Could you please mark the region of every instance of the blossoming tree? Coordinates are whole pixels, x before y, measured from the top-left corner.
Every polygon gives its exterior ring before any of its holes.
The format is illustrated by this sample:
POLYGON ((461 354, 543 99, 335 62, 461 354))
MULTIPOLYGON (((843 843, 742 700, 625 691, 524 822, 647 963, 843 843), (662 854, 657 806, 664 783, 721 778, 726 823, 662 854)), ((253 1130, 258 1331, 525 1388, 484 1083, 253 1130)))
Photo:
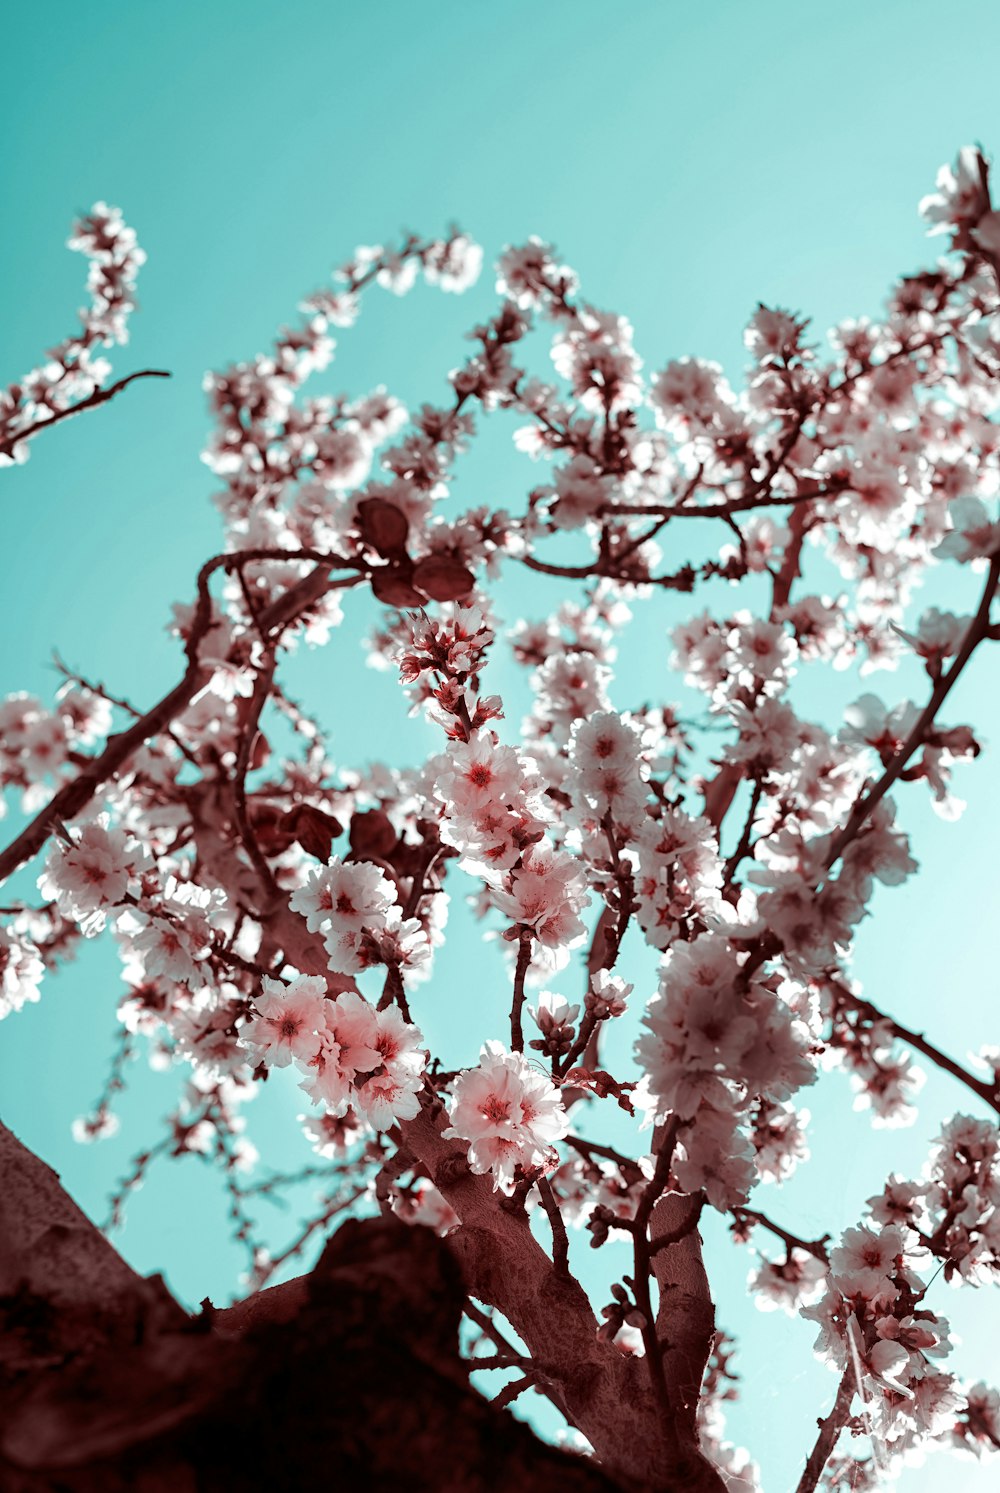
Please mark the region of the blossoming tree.
MULTIPOLYGON (((23 797, 28 823, 0 854, 0 881, 45 854, 36 896, 10 900, 0 925, 0 1016, 16 1012, 83 937, 116 939, 126 980, 119 1059, 81 1140, 109 1132, 123 1058, 139 1038, 190 1075, 162 1151, 217 1159, 250 1260, 252 1293, 343 1212, 383 1214, 438 1231, 460 1268, 472 1364, 519 1370, 501 1405, 529 1386, 546 1395, 618 1487, 752 1490, 754 1464, 721 1439, 729 1378, 700 1249, 699 1218, 716 1209, 755 1253, 751 1290, 818 1325, 817 1351, 837 1372, 814 1439, 804 1431, 800 1490, 870 1487, 922 1443, 989 1453, 1000 1446, 1000 1396, 953 1367, 936 1272, 975 1290, 1000 1272, 1000 1055, 987 1050, 976 1073, 869 1001, 851 974, 851 941, 877 883, 899 885, 915 870, 895 802, 925 791, 948 818, 953 764, 980 753, 973 728, 940 719, 951 688, 981 647, 1000 636, 991 611, 999 578, 1000 226, 982 153, 966 148, 921 207, 951 252, 892 288, 883 319, 841 324, 823 352, 797 316, 761 305, 745 330, 751 369, 740 394, 713 363, 682 357, 645 379, 627 321, 591 306, 551 248, 535 240, 500 256, 496 315, 478 328, 445 402, 410 414, 384 390, 353 400, 303 394, 375 283, 401 294, 421 275, 447 293, 468 287, 483 257, 464 235, 358 251, 267 354, 207 379, 215 426, 207 453, 226 534, 173 623, 186 660, 179 682, 153 707, 139 709, 82 676, 69 675, 51 707, 22 694, 0 704, 0 782, 23 797), (946 1119, 920 1178, 891 1177, 838 1239, 799 1239, 757 1197, 807 1157, 801 1094, 830 1065, 845 1067, 878 1121, 906 1119, 919 1081, 912 1050, 964 1083, 973 1112, 946 1119), (355 592, 367 586, 385 608, 372 655, 399 673, 403 709, 425 712, 440 731, 440 751, 418 767, 334 768, 319 724, 283 688, 282 664, 293 650, 327 645, 355 592), (273 1257, 255 1246, 241 1174, 253 1158, 241 1107, 275 1068, 292 1070, 304 1093, 324 1205, 301 1239, 273 1257), (500 941, 482 978, 509 982, 509 1017, 460 1071, 446 1071, 420 1030, 450 897, 467 896, 500 941), (631 613, 664 589, 692 599, 673 640, 673 666, 705 701, 692 720, 667 698, 625 711, 611 707, 615 638, 631 613), (539 482, 513 510, 443 511, 453 462, 494 410, 518 413, 517 445, 538 460, 539 482), (502 565, 565 579, 567 600, 553 617, 516 625, 508 639, 531 676, 534 705, 518 740, 488 682, 497 637, 490 588, 502 565), (890 704, 864 693, 838 723, 805 720, 794 702, 799 664, 885 669, 908 651, 923 661, 925 698, 890 704), (627 1239, 632 1269, 593 1304, 574 1274, 574 1254, 627 1239), (911 605, 924 574, 941 560, 958 569, 969 599, 965 615, 911 605), (554 379, 530 374, 537 325, 551 328, 554 379), (608 1031, 635 1022, 634 1064, 608 1060, 608 1031), (647 949, 643 989, 619 972, 624 942, 647 949), (630 1117, 632 1146, 608 1144, 606 1114, 630 1117), (668 532, 687 559, 667 570, 657 540, 668 532)), ((141 252, 117 211, 98 203, 70 241, 89 258, 92 302, 79 332, 0 399, 0 457, 21 462, 44 427, 122 393, 97 349, 124 340, 141 252)), ((145 1151, 114 1202, 117 1213, 154 1156, 145 1151)))

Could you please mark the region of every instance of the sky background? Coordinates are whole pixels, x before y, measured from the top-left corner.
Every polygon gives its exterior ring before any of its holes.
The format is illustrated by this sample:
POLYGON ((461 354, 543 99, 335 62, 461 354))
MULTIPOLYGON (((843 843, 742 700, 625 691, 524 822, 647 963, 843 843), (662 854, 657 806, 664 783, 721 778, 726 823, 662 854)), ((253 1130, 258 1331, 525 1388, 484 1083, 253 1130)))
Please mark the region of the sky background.
MULTIPOLYGON (((203 372, 256 354, 357 244, 389 241, 406 228, 437 235, 456 220, 494 256, 533 233, 557 244, 593 302, 629 316, 648 366, 688 353, 720 360, 737 384, 744 361, 741 330, 759 300, 809 314, 818 333, 844 317, 876 313, 892 277, 934 259, 915 208, 942 163, 967 141, 998 149, 1000 13, 994 4, 885 0, 880 4, 702 3, 401 4, 260 3, 54 4, 5 16, 8 68, 0 108, 9 150, 0 182, 4 226, 0 384, 20 376, 72 327, 86 267, 63 247, 73 216, 101 197, 120 206, 148 254, 129 346, 113 353, 116 376, 144 366, 170 369, 173 379, 137 384, 106 409, 60 426, 34 443, 29 464, 2 476, 4 628, 0 636, 0 691, 54 692, 51 651, 146 707, 177 679, 180 650, 164 631, 173 601, 188 601, 199 562, 219 546, 211 476, 198 459, 208 429, 203 372)), ((1000 823, 996 752, 1000 729, 994 659, 981 655, 947 707, 946 720, 980 726, 989 750, 955 785, 970 807, 957 825, 937 821, 919 786, 902 795, 901 813, 924 873, 901 890, 881 894, 859 937, 856 970, 871 998, 957 1055, 997 1038, 995 849, 1000 823)), ((121 990, 113 946, 97 939, 0 1033, 0 1113, 95 1217, 132 1152, 155 1138, 178 1081, 135 1064, 119 1137, 94 1148, 75 1146, 69 1125, 101 1089, 121 990)), ((767 1493, 792 1487, 836 1379, 810 1357, 811 1326, 759 1312, 743 1298, 749 1259, 713 1220, 705 1230, 721 1326, 742 1337, 743 1400, 731 1410, 729 1433, 759 1460, 767 1493)), ((781 1191, 761 1189, 760 1203, 808 1237, 852 1223, 890 1170, 915 1175, 942 1116, 977 1107, 951 1079, 930 1075, 914 1129, 881 1133, 850 1111, 847 1082, 834 1074, 804 1099, 815 1116, 812 1167, 781 1191)), ((465 356, 464 332, 495 304, 490 274, 462 299, 421 287, 403 302, 375 292, 321 387, 357 396, 382 383, 409 405, 442 398, 447 374, 465 356)), ((228 1237, 222 1195, 209 1170, 190 1160, 161 1168, 134 1200, 119 1246, 139 1270, 161 1270, 182 1300, 227 1299, 243 1265, 228 1237)), ((430 726, 407 719, 393 678, 366 670, 359 642, 378 614, 370 599, 352 596, 348 624, 330 649, 296 661, 289 680, 330 725, 337 762, 419 761, 438 741, 430 726)), ((459 915, 417 1016, 447 1057, 473 1062, 476 1040, 508 1003, 506 972, 459 915)), ((459 465, 456 503, 513 505, 540 474, 511 448, 507 427, 459 465)), ((667 673, 669 599, 625 642, 614 700, 619 708, 678 694, 667 673)), ((996 1314, 983 1294, 937 1286, 935 1301, 965 1341, 957 1366, 971 1377, 996 1377, 996 1314)), ((251 1133, 270 1166, 296 1166, 310 1158, 295 1121, 303 1096, 276 1082, 251 1106, 251 1133)), ((866 683, 821 672, 796 697, 829 726, 863 687, 901 698, 916 675, 876 675, 866 683)), ((902 1493, 995 1489, 997 1469, 937 1461, 903 1475, 902 1493)), ((509 577, 498 594, 501 617, 540 616, 564 596, 563 584, 509 577)), ((504 694, 512 734, 527 702, 524 681, 498 648, 488 687, 504 694)), ((582 1239, 573 1249, 589 1280, 628 1266, 612 1249, 593 1260, 582 1239)), ((973 610, 975 577, 945 578, 943 596, 959 610, 973 610)), ((294 1232, 295 1211, 276 1224, 277 1241, 294 1232)))

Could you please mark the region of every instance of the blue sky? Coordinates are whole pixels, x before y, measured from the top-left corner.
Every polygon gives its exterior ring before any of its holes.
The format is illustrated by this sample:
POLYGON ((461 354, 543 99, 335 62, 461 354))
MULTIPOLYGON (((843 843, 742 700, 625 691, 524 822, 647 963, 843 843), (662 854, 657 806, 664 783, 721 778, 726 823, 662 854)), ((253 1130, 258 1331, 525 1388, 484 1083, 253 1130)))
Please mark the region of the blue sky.
MULTIPOLYGON (((115 371, 164 366, 173 380, 137 385, 109 408, 48 433, 23 469, 2 474, 5 628, 0 639, 0 689, 52 694, 51 650, 145 704, 177 678, 178 651, 164 631, 172 601, 188 599, 197 565, 219 542, 210 475, 197 459, 207 428, 202 373, 257 352, 358 242, 383 242, 409 227, 432 235, 456 220, 494 255, 533 232, 557 244, 595 303, 629 315, 647 364, 690 353, 719 359, 739 382, 742 327, 759 299, 810 314, 818 332, 847 315, 875 314, 891 277, 934 257, 915 212, 939 165, 969 140, 998 149, 1000 13, 993 4, 850 0, 838 6, 781 3, 480 4, 265 4, 77 5, 57 0, 41 14, 23 7, 4 21, 11 67, 0 106, 11 150, 0 185, 5 221, 1 382, 16 378, 69 329, 82 295, 82 261, 62 247, 73 215, 100 197, 120 205, 148 253, 130 347, 115 353, 115 371)), ((958 1054, 996 1037, 994 854, 1000 816, 992 749, 956 785, 970 806, 959 825, 941 825, 916 789, 901 804, 924 873, 901 891, 883 894, 859 938, 857 971, 872 997, 958 1054)), ((43 991, 43 1002, 0 1028, 0 1112, 60 1173, 81 1204, 99 1213, 110 1184, 169 1107, 175 1081, 136 1068, 121 1137, 98 1148, 75 1147, 68 1126, 100 1088, 119 988, 114 950, 93 945, 43 991)), ((808 1325, 759 1315, 741 1299, 747 1259, 714 1233, 720 1324, 745 1333, 745 1400, 730 1424, 763 1464, 768 1493, 789 1486, 835 1381, 810 1359, 808 1325)), ((796 1181, 772 1207, 808 1233, 850 1223, 889 1170, 917 1170, 939 1117, 968 1105, 952 1081, 931 1076, 914 1130, 882 1133, 838 1106, 847 1089, 835 1075, 808 1101, 816 1117, 813 1180, 796 1181)), ((407 403, 438 398, 464 352, 463 333, 493 302, 490 276, 461 300, 420 289, 404 302, 373 296, 356 330, 344 334, 327 387, 359 394, 382 382, 407 403)), ((140 1269, 162 1269, 185 1299, 227 1295, 239 1267, 211 1175, 191 1162, 161 1170, 137 1198, 120 1246, 140 1269)), ((365 671, 356 643, 376 613, 360 602, 340 643, 301 668, 302 692, 327 703, 338 762, 382 756, 390 733, 400 760, 413 761, 435 742, 429 727, 404 720, 391 678, 365 671)), ((534 476, 502 434, 459 468, 460 504, 511 502, 534 476)), ((467 1043, 482 1022, 446 1020, 482 956, 471 932, 459 929, 425 1025, 467 1043)), ((278 1085, 254 1104, 254 1138, 276 1166, 308 1159, 293 1120, 301 1102, 278 1085)), ((1000 739, 992 659, 981 658, 946 715, 981 725, 989 747, 1000 739)), ((996 1327, 983 1326, 983 1297, 948 1298, 971 1374, 990 1375, 996 1327)), ((668 685, 663 632, 626 663, 614 699, 623 708, 668 685)), ((549 609, 560 588, 507 582, 499 609, 508 619, 549 609)), ((858 682, 821 677, 807 683, 810 710, 832 721, 858 682)), ((491 683, 521 714, 524 684, 499 656, 491 683)), ((946 1475, 956 1493, 995 1486, 995 1474, 958 1465, 946 1475)), ((936 1487, 935 1465, 903 1477, 904 1493, 936 1487)), ((876 675, 875 688, 903 692, 905 680, 876 675)))

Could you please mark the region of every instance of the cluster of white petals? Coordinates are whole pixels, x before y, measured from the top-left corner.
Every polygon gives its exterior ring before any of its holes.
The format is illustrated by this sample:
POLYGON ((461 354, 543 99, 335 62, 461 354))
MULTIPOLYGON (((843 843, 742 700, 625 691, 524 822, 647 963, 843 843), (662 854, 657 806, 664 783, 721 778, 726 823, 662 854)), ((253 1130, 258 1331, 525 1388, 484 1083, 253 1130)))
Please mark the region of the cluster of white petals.
POLYGON ((567 1133, 569 1122, 558 1091, 545 1075, 531 1066, 522 1054, 505 1049, 501 1042, 489 1041, 482 1048, 479 1066, 463 1071, 454 1082, 449 1107, 449 1127, 441 1134, 468 1142, 469 1163, 474 1174, 492 1173, 495 1187, 512 1192, 517 1168, 527 1171, 551 1167, 556 1159, 555 1144, 567 1133))
POLYGON ((257 1015, 240 1029, 240 1041, 256 1064, 280 1068, 294 1063, 305 1076, 300 1087, 331 1116, 345 1116, 352 1107, 380 1132, 417 1114, 426 1054, 420 1029, 405 1021, 395 1006, 378 1012, 357 992, 345 991, 331 999, 325 979, 317 976, 297 976, 289 985, 266 977, 254 1002, 257 1015))

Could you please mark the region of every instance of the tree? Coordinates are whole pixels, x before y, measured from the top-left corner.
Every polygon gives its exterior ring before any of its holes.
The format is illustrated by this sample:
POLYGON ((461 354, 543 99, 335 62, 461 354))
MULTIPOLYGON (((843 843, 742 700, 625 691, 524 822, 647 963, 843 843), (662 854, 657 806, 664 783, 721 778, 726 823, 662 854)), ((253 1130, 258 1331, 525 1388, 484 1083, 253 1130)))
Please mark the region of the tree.
MULTIPOLYGON (((26 1454, 24 1425, 45 1427, 58 1462, 79 1425, 80 1375, 37 1376, 67 1354, 102 1354, 142 1323, 143 1357, 129 1383, 171 1384, 192 1465, 228 1487, 200 1432, 232 1424, 217 1383, 243 1385, 276 1357, 312 1374, 334 1341, 320 1299, 349 1316, 341 1270, 390 1255, 424 1287, 404 1293, 387 1321, 419 1324, 393 1351, 447 1381, 460 1419, 478 1426, 478 1402, 461 1393, 449 1311, 464 1307, 479 1370, 517 1370, 495 1405, 536 1388, 589 1444, 601 1470, 536 1449, 554 1485, 721 1490, 755 1487, 752 1463, 723 1442, 720 1409, 733 1383, 701 1254, 699 1220, 714 1209, 761 1252, 755 1292, 819 1323, 817 1350, 839 1375, 798 1489, 868 1487, 922 1442, 987 1452, 1000 1445, 1000 1395, 943 1364, 951 1348, 935 1290, 938 1274, 978 1287, 1000 1271, 995 1210, 1000 1057, 989 1049, 978 1074, 866 998, 851 973, 851 940, 878 883, 897 886, 917 869, 896 818, 896 793, 929 791, 943 816, 953 815, 952 766, 981 752, 972 728, 938 719, 954 684, 982 644, 1000 637, 991 609, 1000 576, 1000 526, 987 506, 998 490, 1000 222, 982 153, 966 148, 921 209, 952 241, 942 262, 892 288, 884 320, 838 326, 824 355, 800 316, 760 305, 747 328, 748 384, 736 395, 716 365, 682 357, 646 382, 625 319, 593 308, 552 248, 535 240, 500 256, 496 315, 473 331, 474 352, 450 377, 450 400, 411 416, 384 390, 356 400, 302 395, 373 283, 403 293, 421 273, 445 292, 467 288, 483 256, 464 234, 359 250, 266 355, 209 377, 215 427, 208 453, 226 536, 174 620, 186 667, 164 699, 143 710, 70 669, 52 710, 23 695, 0 706, 2 779, 36 814, 0 854, 0 881, 46 852, 37 898, 9 904, 0 933, 3 1011, 16 1011, 84 936, 116 938, 126 980, 119 1059, 81 1139, 108 1133, 125 1057, 140 1037, 191 1071, 185 1099, 158 1147, 141 1153, 114 1202, 115 1217, 157 1154, 203 1154, 218 1162, 252 1272, 242 1317, 203 1312, 201 1351, 176 1353, 191 1324, 78 1221, 58 1262, 38 1248, 69 1204, 7 1137, 7 1176, 39 1200, 42 1230, 15 1231, 2 1305, 17 1342, 1 1448, 14 1487, 49 1487, 50 1465, 26 1454), (964 1083, 979 1115, 948 1119, 919 1180, 890 1177, 857 1227, 805 1240, 757 1206, 756 1186, 786 1178, 807 1153, 799 1096, 828 1065, 845 1067, 877 1122, 907 1119, 918 1080, 910 1049, 964 1083), (361 588, 385 606, 372 651, 440 730, 440 750, 420 767, 335 771, 318 722, 285 692, 281 669, 293 650, 324 644, 361 588), (281 1067, 305 1090, 325 1205, 287 1249, 269 1256, 254 1239, 242 1102, 281 1067), (447 888, 472 892, 508 963, 509 1024, 483 1031, 479 1062, 447 1072, 420 1031, 421 1006, 446 924, 447 888), (673 636, 675 668, 704 702, 693 715, 666 700, 618 713, 610 700, 616 633, 656 596, 694 594, 673 636), (455 460, 494 410, 518 415, 517 444, 544 464, 522 510, 439 513, 455 460), (497 640, 490 586, 504 563, 566 581, 569 597, 554 616, 513 628, 514 656, 533 672, 534 707, 517 744, 488 676, 497 640), (927 699, 888 706, 865 692, 834 731, 803 717, 793 700, 799 666, 886 668, 908 653, 922 661, 927 699), (633 1261, 597 1317, 571 1264, 568 1225, 629 1242, 633 1261), (391 1214, 442 1235, 442 1250, 385 1222, 340 1230, 311 1283, 264 1288, 344 1214, 391 1214), (910 611, 912 593, 939 559, 960 567, 969 612, 910 611), (69 1259, 88 1260, 67 1343, 52 1317, 69 1259), (529 375, 536 327, 550 324, 555 384, 529 375), (238 1360, 221 1349, 250 1322, 267 1327, 238 1360), (621 977, 622 960, 645 949, 642 991, 621 977), (301 1352, 277 1331, 288 1309, 311 1346, 301 1352), (628 1146, 610 1143, 609 1115, 633 1119, 628 1146), (633 1021, 635 1063, 607 1055, 633 1021), (582 1001, 540 987, 569 984, 583 963, 582 1001), (687 558, 667 569, 658 542, 666 533, 687 558), (101 1281, 126 1308, 101 1306, 101 1281)), ((70 240, 92 261, 85 327, 3 400, 0 453, 20 461, 45 425, 113 399, 139 372, 113 383, 95 348, 123 340, 140 253, 117 211, 99 203, 70 240)), ((110 1436, 71 1486, 130 1477, 135 1450, 110 1436)), ((144 1475, 178 1479, 157 1441, 144 1475)), ((368 1352, 350 1321, 348 1354, 368 1352)))

